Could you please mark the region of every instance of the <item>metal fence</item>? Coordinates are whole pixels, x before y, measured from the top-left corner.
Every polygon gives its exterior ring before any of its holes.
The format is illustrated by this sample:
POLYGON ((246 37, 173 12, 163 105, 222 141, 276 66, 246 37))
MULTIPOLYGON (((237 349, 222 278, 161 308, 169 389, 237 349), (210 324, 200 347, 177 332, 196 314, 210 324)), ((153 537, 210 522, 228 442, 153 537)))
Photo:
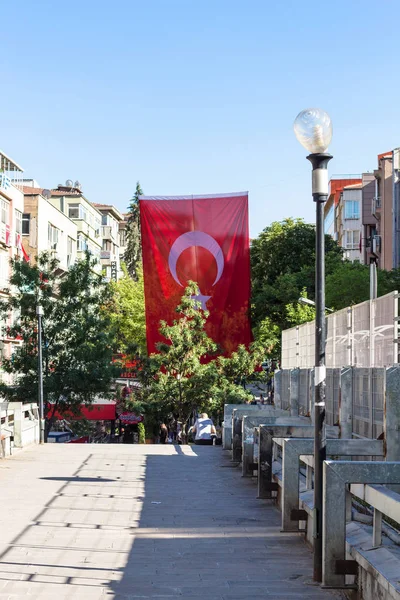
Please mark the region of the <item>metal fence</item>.
MULTIPOLYGON (((343 309, 328 316, 326 320, 327 330, 326 355, 326 367, 339 368, 345 366, 370 367, 383 367, 398 364, 398 292, 392 292, 385 296, 343 309)), ((297 368, 309 368, 314 366, 315 356, 315 321, 282 331, 282 344, 281 365, 282 369, 297 368)))
MULTIPOLYGON (((351 388, 352 392, 351 411, 352 433, 356 437, 377 439, 384 432, 385 368, 360 368, 356 367, 351 370, 352 384, 351 388)), ((290 386, 291 372, 298 372, 298 382, 297 398, 299 415, 311 416, 313 408, 313 369, 286 369, 275 372, 275 405, 282 409, 291 410, 292 396, 293 391, 290 386)), ((340 419, 341 379, 342 368, 328 368, 326 372, 326 425, 337 425, 340 419)))

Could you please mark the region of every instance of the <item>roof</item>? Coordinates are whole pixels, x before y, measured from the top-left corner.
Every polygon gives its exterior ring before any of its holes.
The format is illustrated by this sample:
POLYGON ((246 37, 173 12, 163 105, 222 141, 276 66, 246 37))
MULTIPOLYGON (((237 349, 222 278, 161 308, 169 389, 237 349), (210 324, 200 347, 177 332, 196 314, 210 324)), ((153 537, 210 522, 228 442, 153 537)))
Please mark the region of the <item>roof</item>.
POLYGON ((25 195, 37 195, 42 194, 44 188, 37 188, 29 186, 22 186, 22 190, 25 195))
POLYGON ((383 158, 391 157, 392 155, 392 151, 387 151, 389 152, 385 152, 378 155, 378 161, 382 159, 383 158))
POLYGON ((7 172, 14 171, 19 172, 23 172, 23 168, 19 166, 19 165, 3 152, 0 149, 0 168, 3 170, 7 172))
POLYGON ((343 190, 354 189, 362 189, 362 184, 360 184, 356 183, 358 184, 353 184, 344 186, 343 189, 343 190))
POLYGON ((52 196, 74 196, 78 197, 83 196, 82 191, 77 189, 78 188, 71 188, 70 190, 66 190, 54 189, 50 190, 52 196))
POLYGON ((339 179, 331 178, 330 183, 330 189, 329 200, 333 196, 334 201, 334 205, 337 206, 340 200, 340 196, 345 186, 358 185, 362 183, 362 178, 356 179, 353 177, 346 177, 345 175, 343 179, 339 179))
POLYGON ((96 203, 92 203, 92 205, 100 211, 106 211, 113 214, 116 219, 121 221, 124 219, 124 215, 115 207, 112 205, 102 204, 96 203))

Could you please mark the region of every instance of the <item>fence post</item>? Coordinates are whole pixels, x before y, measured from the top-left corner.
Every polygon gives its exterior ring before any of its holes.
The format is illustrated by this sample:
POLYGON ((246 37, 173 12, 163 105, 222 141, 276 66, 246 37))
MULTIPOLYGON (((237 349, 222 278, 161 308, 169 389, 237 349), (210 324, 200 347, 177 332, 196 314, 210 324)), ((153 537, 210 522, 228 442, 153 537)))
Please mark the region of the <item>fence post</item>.
POLYGON ((353 404, 353 367, 346 367, 341 369, 340 378, 339 414, 339 418, 340 438, 347 439, 352 439, 353 423, 353 410, 352 412, 353 404))
POLYGON ((400 404, 399 400, 400 394, 400 367, 395 366, 386 368, 386 379, 384 403, 384 427, 386 446, 386 461, 400 461, 400 446, 399 442, 400 428, 400 404))
POLYGON ((14 413, 14 446, 18 448, 22 448, 22 422, 23 418, 22 407, 22 402, 12 402, 12 406, 14 413))
POLYGON ((315 384, 314 386, 315 377, 314 368, 312 368, 311 370, 310 368, 309 387, 309 409, 310 413, 311 423, 314 424, 314 414, 315 392, 315 384))
POLYGON ((297 368, 290 371, 290 412, 291 416, 299 416, 299 400, 300 370, 297 368))
POLYGON ((280 409, 281 407, 282 382, 282 370, 278 370, 274 372, 274 403, 276 407, 280 409))
POLYGON ((353 358, 354 354, 353 349, 354 340, 353 329, 353 318, 352 312, 353 312, 350 306, 347 310, 347 361, 348 365, 353 365, 353 358))

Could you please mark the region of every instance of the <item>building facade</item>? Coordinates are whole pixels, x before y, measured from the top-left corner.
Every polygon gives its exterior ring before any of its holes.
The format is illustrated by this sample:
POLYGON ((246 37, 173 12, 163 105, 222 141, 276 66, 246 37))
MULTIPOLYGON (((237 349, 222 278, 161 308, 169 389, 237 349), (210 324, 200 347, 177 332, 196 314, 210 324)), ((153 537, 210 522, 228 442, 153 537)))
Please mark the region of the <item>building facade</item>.
POLYGON ((77 230, 77 258, 82 259, 88 250, 97 261, 96 271, 101 272, 101 263, 100 265, 102 245, 101 230, 102 213, 85 198, 80 188, 59 185, 56 189, 43 191, 46 195, 49 191, 49 202, 76 224, 77 230))
POLYGON ((362 183, 355 184, 344 186, 340 196, 339 205, 335 208, 338 215, 337 228, 339 233, 338 238, 338 243, 344 250, 344 257, 352 262, 360 262, 362 255, 361 239, 362 235, 362 220, 361 216, 362 200, 362 183))
POLYGON ((375 199, 376 197, 376 182, 374 174, 368 173, 362 174, 362 237, 361 241, 362 255, 362 262, 368 265, 374 261, 380 268, 380 239, 376 239, 378 235, 377 230, 376 205, 375 199))
POLYGON ((332 177, 329 183, 329 193, 327 201, 324 208, 324 223, 325 233, 332 236, 344 250, 344 256, 351 261, 360 260, 360 243, 362 227, 361 212, 361 188, 362 180, 360 176, 356 175, 339 175, 332 177))
POLYGON ((44 197, 42 189, 24 186, 24 211, 22 219, 22 237, 24 247, 31 261, 35 261, 35 257, 44 251, 49 251, 59 262, 59 270, 66 272, 76 260, 77 254, 77 224, 44 197))
MULTIPOLYGON (((11 271, 10 259, 17 257, 23 257, 22 234, 22 218, 24 207, 24 195, 17 184, 18 178, 23 171, 19 165, 5 154, 0 151, 0 298, 8 295, 11 271)), ((0 360, 2 356, 9 358, 12 354, 14 346, 21 342, 10 337, 7 332, 7 327, 11 325, 14 319, 18 318, 18 314, 10 314, 5 322, 0 322, 0 360)), ((11 383, 10 376, 0 370, 0 376, 5 382, 11 383)))
POLYGON ((102 219, 101 236, 102 240, 101 261, 102 269, 107 280, 117 280, 121 277, 120 254, 120 242, 119 225, 123 220, 123 216, 113 205, 93 204, 102 215, 102 219))

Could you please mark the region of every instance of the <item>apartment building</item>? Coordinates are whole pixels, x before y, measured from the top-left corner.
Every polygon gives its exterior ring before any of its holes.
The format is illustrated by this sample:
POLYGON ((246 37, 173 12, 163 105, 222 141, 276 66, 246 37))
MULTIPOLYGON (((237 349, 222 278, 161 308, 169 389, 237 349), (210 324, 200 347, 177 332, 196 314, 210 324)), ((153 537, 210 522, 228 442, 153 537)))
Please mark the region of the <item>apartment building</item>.
MULTIPOLYGON (((23 170, 18 164, 4 153, 0 151, 0 297, 4 297, 8 294, 8 290, 11 272, 10 259, 24 255, 21 236, 22 232, 22 220, 24 201, 24 196, 17 184, 18 179, 23 170)), ((11 357, 14 345, 19 344, 17 340, 8 337, 3 330, 3 326, 10 325, 16 315, 10 315, 6 323, 0 323, 1 328, 0 335, 0 356, 11 357)), ((2 372, 1 377, 10 384, 10 378, 2 372)))
POLYGON ((49 251, 59 261, 58 270, 65 272, 75 262, 77 255, 77 224, 49 201, 51 194, 49 190, 23 185, 24 197, 24 210, 22 218, 22 232, 23 246, 31 261, 35 261, 35 257, 44 251, 49 251))
POLYGON ((101 213, 102 217, 101 237, 102 239, 102 248, 100 256, 102 268, 106 279, 111 280, 117 280, 121 277, 120 256, 120 238, 119 227, 124 218, 122 214, 112 205, 98 204, 94 204, 95 208, 101 213))
POLYGON ((125 250, 126 252, 127 234, 128 213, 123 213, 123 219, 119 224, 119 235, 120 257, 120 261, 123 261, 125 250))
POLYGON ((374 261, 380 268, 380 239, 377 233, 376 202, 376 181, 373 173, 363 173, 362 176, 362 237, 361 242, 362 258, 362 262, 368 265, 374 261))
POLYGON ((101 234, 102 213, 84 197, 78 182, 74 183, 67 180, 66 185, 60 185, 55 189, 49 190, 49 202, 76 224, 77 230, 77 255, 78 259, 83 258, 87 250, 98 262, 96 269, 99 273, 102 269, 100 264, 102 247, 101 234))
POLYGON ((361 188, 362 180, 359 175, 338 175, 332 177, 329 183, 329 192, 328 199, 324 208, 324 223, 325 233, 332 236, 344 250, 344 256, 352 261, 360 260, 360 243, 362 227, 361 212, 361 199, 362 195, 361 188))
POLYGON ((380 268, 390 270, 398 265, 398 259, 394 261, 394 257, 397 258, 394 252, 394 222, 393 217, 395 213, 394 198, 393 193, 394 189, 393 169, 394 155, 398 151, 389 151, 378 155, 378 167, 374 172, 375 180, 375 194, 371 206, 371 211, 376 223, 376 229, 374 251, 380 268))
POLYGON ((344 257, 353 262, 360 262, 362 257, 361 236, 362 238, 362 220, 361 216, 362 200, 362 182, 344 186, 340 196, 339 205, 335 208, 338 216, 337 229, 339 233, 338 238, 338 242, 344 250, 344 257))

